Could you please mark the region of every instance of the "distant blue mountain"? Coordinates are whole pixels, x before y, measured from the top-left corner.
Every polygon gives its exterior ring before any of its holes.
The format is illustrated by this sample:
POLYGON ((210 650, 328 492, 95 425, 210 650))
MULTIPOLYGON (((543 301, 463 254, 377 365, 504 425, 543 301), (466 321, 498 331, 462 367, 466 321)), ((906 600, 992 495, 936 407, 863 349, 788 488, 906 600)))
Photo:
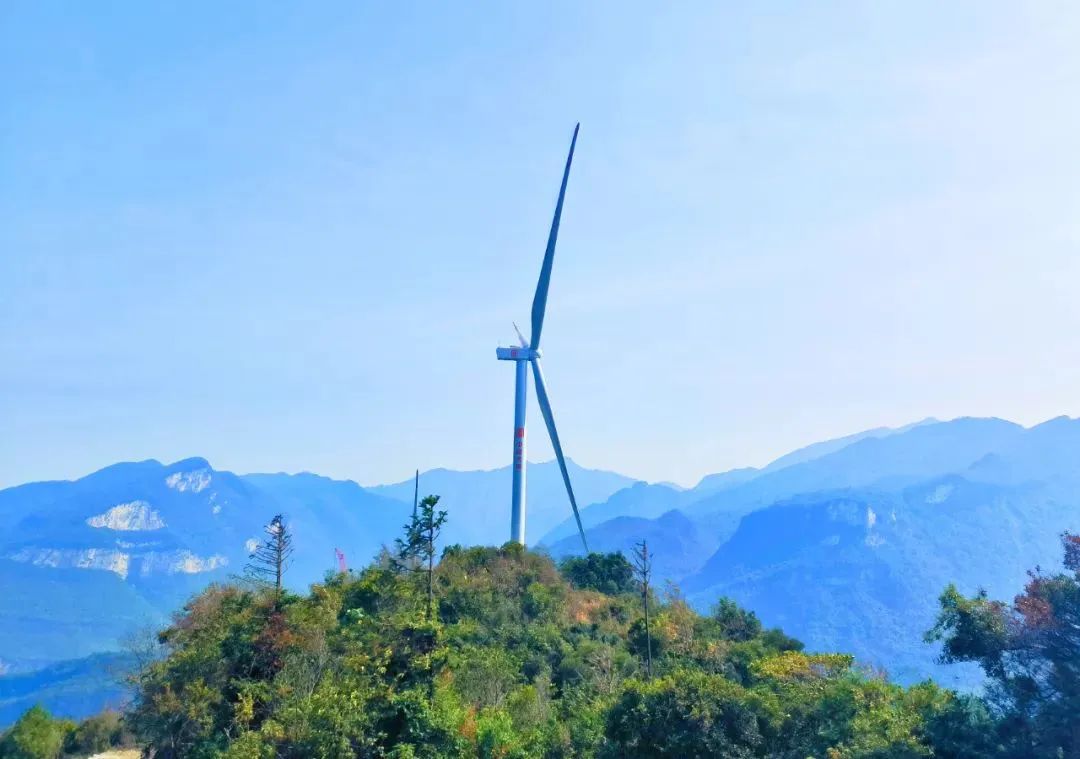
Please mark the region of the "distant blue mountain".
MULTIPOLYGON (((642 482, 637 482, 614 493, 607 500, 587 506, 581 510, 582 524, 587 530, 608 520, 620 517, 631 517, 654 518, 679 507, 683 503, 685 491, 678 491, 666 485, 652 485, 642 482)), ((557 526, 542 537, 540 542, 545 545, 551 545, 568 536, 574 536, 580 547, 580 538, 575 520, 571 516, 563 519, 557 526)))
POLYGON ((681 491, 688 493, 696 500, 715 492, 728 489, 748 482, 761 474, 763 470, 750 467, 706 475, 692 489, 681 491))
POLYGON ((45 706, 51 713, 79 720, 99 712, 105 707, 119 709, 128 701, 129 693, 124 680, 135 668, 135 659, 127 653, 99 653, 80 659, 54 663, 36 671, 0 676, 0 729, 12 723, 27 709, 37 704, 45 706))
MULTIPOLYGON (((38 699, 59 713, 79 717, 119 698, 122 692, 115 678, 106 672, 121 654, 100 657, 97 652, 117 652, 132 631, 163 626, 171 612, 208 583, 242 574, 252 546, 264 537, 263 527, 277 512, 286 514, 296 548, 285 580, 299 589, 336 569, 335 547, 343 550, 350 566, 363 566, 400 535, 412 509, 413 481, 373 489, 308 473, 239 475, 214 469, 205 459, 193 458, 166 465, 154 460, 113 465, 74 481, 41 482, 0 490, 0 516, 7 528, 0 538, 0 724, 38 699)), ((421 495, 436 492, 451 515, 442 543, 502 544, 508 536, 509 468, 484 472, 433 471, 421 474, 421 495)), ((557 465, 550 462, 529 466, 529 531, 538 536, 571 513, 557 465)), ((614 473, 584 468, 568 463, 580 503, 601 501, 636 481, 614 473)))
POLYGON ((1024 428, 1014 423, 998 419, 962 418, 948 422, 922 423, 888 435, 859 437, 849 444, 816 458, 765 471, 750 481, 721 491, 693 503, 688 511, 694 515, 722 510, 749 511, 798 494, 886 483, 893 485, 909 484, 932 477, 964 471, 974 462, 991 453, 1008 448, 1024 435, 1024 428))
POLYGON ((779 626, 817 650, 845 650, 909 683, 930 675, 949 683, 951 677, 970 682, 972 672, 934 666, 935 650, 921 643, 921 636, 934 623, 939 592, 952 581, 968 594, 983 586, 995 597, 1011 598, 1023 587, 1027 570, 1037 565, 1050 568, 1060 565, 1059 532, 1080 529, 1080 500, 1071 492, 1043 484, 995 485, 952 475, 896 490, 864 489, 803 495, 744 516, 734 535, 696 572, 682 583, 692 602, 705 608, 721 596, 729 596, 755 610, 766 624, 779 626))
MULTIPOLYGON (((589 528, 590 544, 624 547, 646 536, 657 555, 679 554, 683 569, 657 565, 658 574, 678 582, 703 611, 721 596, 730 596, 759 613, 765 624, 778 625, 817 649, 850 651, 908 682, 931 675, 965 686, 978 680, 972 669, 936 667, 934 650, 922 643, 922 635, 933 622, 939 592, 951 581, 969 593, 981 586, 1006 599, 1021 590, 1028 568, 1055 566, 1059 560, 1058 536, 1063 529, 1080 530, 1080 421, 1062 417, 1028 429, 1004 420, 963 418, 947 422, 927 421, 898 430, 853 435, 842 445, 811 446, 798 456, 783 457, 787 466, 768 466, 752 477, 695 497, 694 490, 678 495, 686 499, 680 509, 697 530, 660 519, 604 521, 589 528), (710 544, 718 546, 712 555, 692 552, 710 544), (687 541, 688 534, 709 536, 704 540, 687 541)), ((551 546, 555 553, 574 552, 574 543, 566 537, 551 546)))
POLYGON ((64 659, 73 659, 101 651, 116 650, 126 635, 144 626, 159 626, 166 620, 176 593, 160 604, 146 598, 144 594, 113 572, 72 567, 57 568, 37 566, 0 558, 0 676, 5 671, 26 671, 64 659))
POLYGON ((213 469, 205 459, 189 459, 169 465, 151 461, 114 465, 75 481, 37 483, 0 491, 0 516, 8 527, 0 538, 0 665, 16 670, 117 648, 122 637, 137 626, 160 624, 173 609, 209 582, 242 573, 252 546, 264 537, 263 527, 275 513, 286 512, 297 548, 287 578, 296 588, 305 586, 336 566, 333 550, 338 546, 357 563, 366 565, 384 541, 392 541, 410 511, 399 502, 370 493, 352 482, 338 482, 313 475, 238 475, 213 469))
MULTIPOLYGON (((1030 566, 1055 566, 1059 532, 1080 527, 1080 421, 1062 417, 1028 429, 1000 419, 927 420, 904 428, 871 430, 802 448, 763 467, 713 474, 688 490, 569 465, 592 549, 622 551, 645 538, 656 557, 656 580, 675 580, 703 610, 723 595, 730 595, 815 648, 849 650, 909 681, 931 674, 973 683, 970 671, 937 668, 920 636, 933 619, 937 595, 949 581, 970 592, 980 585, 1005 598, 1019 591, 1030 566)), ((369 488, 308 473, 239 475, 214 469, 204 458, 167 464, 152 461, 118 464, 74 481, 33 483, 0 491, 0 638, 0 682, 0 707, 32 698, 35 671, 53 692, 116 694, 103 683, 93 684, 94 663, 60 662, 118 649, 122 638, 135 628, 160 625, 183 600, 209 583, 241 573, 251 547, 272 515, 284 511, 293 529, 296 552, 286 580, 298 588, 335 569, 334 547, 344 551, 351 566, 362 565, 398 536, 412 509, 413 480, 369 488)), ((451 516, 442 543, 501 544, 508 534, 509 469, 472 472, 434 470, 420 475, 420 494, 436 493, 451 516)), ((529 465, 528 538, 560 557, 581 551, 558 468, 551 462, 529 465)))
MULTIPOLYGON (((591 552, 620 552, 628 557, 632 556, 635 545, 647 540, 653 557, 653 570, 657 579, 683 577, 697 569, 702 557, 707 556, 718 548, 715 539, 698 523, 690 519, 678 510, 672 510, 655 519, 621 516, 604 522, 602 527, 585 530, 591 552)), ((546 546, 552 557, 558 560, 581 553, 580 537, 576 533, 546 546)))
POLYGON ((749 467, 704 476, 692 490, 695 496, 692 500, 699 500, 712 493, 741 485, 762 475, 818 459, 845 448, 858 441, 869 438, 881 438, 902 433, 919 426, 939 423, 936 419, 929 418, 897 428, 881 427, 866 430, 836 438, 813 443, 790 452, 779 457, 760 469, 749 467))
MULTIPOLYGON (((859 461, 861 456, 848 453, 857 442, 870 446, 867 455, 874 462, 875 445, 867 441, 902 435, 919 427, 938 424, 937 420, 928 419, 900 428, 877 428, 809 445, 782 456, 761 469, 743 468, 706 476, 692 489, 677 491, 667 486, 642 483, 615 493, 608 501, 592 505, 582 510, 582 520, 586 528, 596 528, 616 516, 654 518, 677 508, 692 516, 707 540, 672 546, 671 550, 682 552, 679 565, 694 569, 699 568, 715 548, 730 537, 742 515, 785 496, 834 487, 846 477, 854 484, 877 480, 877 476, 864 474, 861 469, 889 467, 887 452, 884 460, 869 464, 859 461), (834 455, 841 461, 837 464, 832 463, 834 455)), ((553 546, 577 531, 573 519, 567 518, 542 538, 542 544, 553 546)), ((662 579, 677 580, 682 576, 665 574, 658 566, 658 574, 662 579)), ((561 544, 561 550, 573 551, 573 543, 561 544)), ((606 524, 603 529, 591 529, 600 535, 607 529, 606 524)), ((962 453, 959 458, 966 461, 970 454, 962 453)), ((662 540, 663 530, 654 535, 662 540)), ((995 429, 997 420, 990 420, 995 429)))
MULTIPOLYGON (((445 531, 445 542, 467 545, 501 545, 509 539, 509 496, 511 488, 511 472, 509 466, 494 470, 460 471, 441 469, 422 472, 420 476, 420 497, 430 494, 440 494, 439 508, 447 509, 449 517, 445 531)), ((562 521, 573 518, 562 477, 555 461, 528 464, 526 484, 527 519, 527 540, 533 544, 562 521)), ((577 501, 585 514, 592 504, 605 501, 615 493, 636 483, 634 479, 612 472, 584 468, 569 459, 567 464, 577 501)), ((398 483, 370 488, 370 492, 392 498, 411 507, 414 495, 414 481, 410 479, 398 483)))
MULTIPOLYGON (((309 473, 239 475, 215 469, 205 459, 193 458, 166 465, 154 460, 113 465, 74 481, 41 482, 0 490, 0 516, 7 528, 0 538, 0 667, 18 671, 118 647, 120 639, 135 627, 161 624, 178 605, 208 583, 242 573, 252 546, 264 537, 263 527, 275 513, 286 513, 296 547, 286 579, 300 589, 337 567, 334 548, 343 550, 351 566, 367 565, 384 545, 392 545, 411 513, 413 482, 370 489, 309 473)), ((509 469, 486 472, 433 471, 421 475, 422 493, 440 493, 442 506, 452 514, 442 542, 502 544, 508 535, 509 469)), ((560 474, 553 462, 529 466, 529 522, 536 535, 570 513, 560 474)), ((635 480, 613 473, 581 468, 571 462, 570 467, 580 501, 603 500, 635 480)))
POLYGON ((293 582, 302 585, 321 579, 324 572, 335 566, 334 548, 341 549, 352 566, 363 566, 369 563, 384 546, 392 546, 411 514, 411 501, 408 506, 394 499, 382 496, 351 481, 335 480, 306 472, 298 474, 250 474, 242 476, 242 480, 270 499, 263 508, 271 506, 287 515, 295 544, 293 572, 296 576, 293 582))
POLYGON ((972 476, 982 480, 1013 484, 1036 481, 1071 483, 1080 479, 1080 421, 1062 416, 1024 430, 994 451, 974 462, 968 470, 972 476))
POLYGON ((847 447, 854 443, 867 438, 882 438, 906 432, 916 427, 939 423, 939 419, 927 418, 920 421, 897 428, 881 427, 871 429, 833 439, 817 442, 795 450, 774 460, 761 470, 764 473, 776 471, 780 469, 818 459, 847 447))

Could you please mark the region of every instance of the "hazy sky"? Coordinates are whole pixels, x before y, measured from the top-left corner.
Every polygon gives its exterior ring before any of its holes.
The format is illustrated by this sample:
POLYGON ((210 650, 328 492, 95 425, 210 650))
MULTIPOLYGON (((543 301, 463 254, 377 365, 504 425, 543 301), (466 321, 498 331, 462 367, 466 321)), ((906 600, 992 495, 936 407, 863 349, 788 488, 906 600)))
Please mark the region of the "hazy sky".
MULTIPOLYGON (((117 460, 200 456, 235 471, 307 469, 370 483, 404 478, 414 467, 490 468, 510 463, 513 369, 493 355, 527 319, 572 124, 582 121, 544 331, 545 369, 565 449, 580 464, 690 484, 705 473, 764 462, 798 445, 864 428, 932 416, 997 415, 1028 423, 1080 410, 1080 6, 1069 2, 777 3, 409 3, 29 2, 0 4, 0 485, 79 475, 117 460)), ((538 412, 531 406, 530 459, 551 457, 538 412)))

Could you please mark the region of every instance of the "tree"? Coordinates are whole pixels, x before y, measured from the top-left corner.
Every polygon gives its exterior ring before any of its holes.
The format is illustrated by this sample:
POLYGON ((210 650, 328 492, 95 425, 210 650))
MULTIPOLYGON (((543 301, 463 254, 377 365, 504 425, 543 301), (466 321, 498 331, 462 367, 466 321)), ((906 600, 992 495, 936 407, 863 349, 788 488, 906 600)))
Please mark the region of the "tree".
POLYGON ((420 502, 409 523, 405 525, 405 536, 396 540, 397 554, 395 558, 395 566, 405 572, 424 572, 426 576, 426 620, 431 623, 434 613, 434 570, 435 546, 447 517, 447 511, 434 509, 439 501, 439 495, 429 495, 420 502))
MULTIPOLYGON (((790 759, 974 759, 997 755, 991 714, 928 683, 906 688, 866 674, 840 654, 797 654, 798 643, 775 631, 762 631, 751 615, 728 603, 712 616, 701 616, 676 594, 656 595, 649 576, 642 579, 645 598, 576 588, 548 557, 512 542, 500 547, 447 547, 435 562, 434 549, 443 518, 432 496, 391 553, 359 571, 329 576, 304 596, 241 585, 213 585, 189 601, 159 636, 163 655, 145 658, 123 724, 134 730, 146 753, 160 759, 285 757, 397 759, 408 757, 530 759, 564 757, 706 757, 790 759), (651 639, 645 635, 641 601, 647 600, 651 639), (656 666, 651 680, 644 679, 650 647, 656 666)), ((101 746, 111 726, 105 721, 87 723, 71 746, 101 746)), ((604 560, 578 566, 599 569, 618 564, 604 560)))
POLYGON ((261 583, 272 584, 276 592, 281 593, 284 573, 288 566, 293 550, 292 535, 282 514, 276 514, 264 528, 267 536, 264 540, 249 556, 249 562, 245 568, 245 575, 261 583))
POLYGON ((568 557, 561 562, 560 571, 575 588, 595 590, 610 595, 615 595, 634 592, 637 586, 634 580, 634 569, 621 552, 590 553, 583 557, 568 557))
POLYGON ((130 741, 130 736, 126 735, 120 712, 107 710, 99 714, 91 716, 79 723, 77 727, 66 736, 63 753, 82 756, 95 754, 130 741))
POLYGON ((0 743, 0 758, 5 759, 55 759, 60 756, 67 734, 75 728, 74 724, 66 720, 56 720, 41 705, 35 705, 26 711, 4 735, 0 743))
POLYGON ((634 573, 641 585, 644 614, 647 660, 647 677, 651 680, 653 671, 652 652, 652 638, 650 624, 649 595, 652 566, 652 560, 649 554, 646 540, 642 540, 640 544, 636 544, 634 554, 634 573))
POLYGON ((762 700, 751 692, 720 676, 685 671, 647 683, 630 681, 610 710, 607 719, 608 757, 724 757, 728 759, 748 759, 764 755, 764 734, 770 731, 768 710, 762 700))
POLYGON ((959 695, 949 699, 943 708, 928 716, 923 732, 929 744, 933 746, 935 756, 944 759, 982 759, 1002 755, 996 734, 997 726, 982 700, 972 695, 959 695))
POLYGON ((404 573, 423 573, 425 580, 426 605, 424 618, 427 625, 420 628, 410 628, 404 631, 406 637, 427 661, 428 701, 433 705, 435 697, 435 676, 436 672, 435 653, 438 646, 438 632, 434 617, 434 576, 435 546, 447 517, 447 512, 435 508, 439 501, 439 495, 430 495, 421 500, 405 529, 405 536, 396 540, 396 555, 393 560, 394 567, 404 573))
POLYGON ((998 718, 1000 737, 1012 757, 1080 757, 1080 725, 1075 718, 1080 712, 1080 535, 1062 534, 1065 573, 1047 574, 1038 568, 1030 573, 1028 583, 1012 604, 991 600, 984 591, 969 598, 960 594, 954 586, 949 586, 940 597, 940 612, 935 626, 927 633, 927 640, 943 643, 942 663, 970 661, 978 663, 987 675, 986 701, 992 714, 998 718))
POLYGON ((744 610, 729 598, 723 597, 717 602, 713 609, 712 615, 718 624, 724 637, 736 641, 749 641, 762 633, 762 626, 756 615, 751 611, 744 610))

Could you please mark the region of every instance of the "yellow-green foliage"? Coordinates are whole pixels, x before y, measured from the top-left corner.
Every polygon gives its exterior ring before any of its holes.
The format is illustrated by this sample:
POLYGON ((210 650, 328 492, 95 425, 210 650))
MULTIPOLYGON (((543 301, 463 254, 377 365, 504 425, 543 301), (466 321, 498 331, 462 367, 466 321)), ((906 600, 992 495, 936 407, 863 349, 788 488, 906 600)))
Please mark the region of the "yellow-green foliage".
POLYGON ((14 725, 0 738, 0 756, 4 759, 54 759, 60 756, 66 737, 77 728, 74 723, 62 720, 54 720, 46 710, 39 706, 35 706, 26 711, 14 725))
POLYGON ((677 596, 652 599, 654 679, 647 682, 642 662, 646 644, 640 594, 628 583, 620 562, 610 557, 574 564, 565 575, 546 557, 509 544, 501 548, 453 548, 444 552, 434 574, 435 616, 427 619, 427 577, 384 559, 359 572, 332 577, 303 597, 235 586, 213 586, 189 602, 160 636, 164 654, 137 675, 137 696, 125 720, 159 759, 187 757, 480 757, 554 759, 561 757, 871 757, 933 755, 923 733, 928 719, 949 706, 951 697, 930 685, 907 690, 855 670, 849 656, 801 654, 801 645, 778 631, 764 630, 754 616, 727 602, 709 616, 699 615, 677 596))

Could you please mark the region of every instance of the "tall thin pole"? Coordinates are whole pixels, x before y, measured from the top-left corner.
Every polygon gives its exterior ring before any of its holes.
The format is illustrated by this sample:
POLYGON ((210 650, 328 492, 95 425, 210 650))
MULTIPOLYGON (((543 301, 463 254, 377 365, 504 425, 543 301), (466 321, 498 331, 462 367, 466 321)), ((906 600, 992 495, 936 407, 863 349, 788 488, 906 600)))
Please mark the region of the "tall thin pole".
POLYGON ((651 574, 651 563, 646 540, 642 541, 634 546, 634 570, 642 585, 642 591, 647 648, 647 676, 651 680, 653 668, 652 661, 651 633, 649 603, 649 593, 651 574))
POLYGON ((644 604, 645 622, 647 642, 647 674, 649 679, 651 679, 653 672, 650 617, 649 602, 649 581, 650 567, 648 567, 648 552, 647 545, 644 540, 642 543, 643 556, 646 563, 644 590, 644 604))
POLYGON ((416 470, 414 485, 414 499, 413 518, 414 523, 417 515, 418 503, 418 485, 419 469, 416 470))
MULTIPOLYGON (((435 522, 436 517, 434 503, 431 508, 426 510, 427 522, 427 551, 427 603, 426 620, 430 625, 434 618, 433 571, 434 552, 435 522)), ((433 655, 428 658, 428 695, 429 703, 433 704, 435 696, 435 660, 433 655)))
POLYGON ((433 571, 434 549, 434 528, 435 511, 433 506, 428 513, 427 534, 427 611, 426 618, 428 622, 432 622, 434 609, 433 594, 433 571))
POLYGON ((515 405, 512 480, 511 540, 525 546, 526 498, 525 494, 526 476, 526 404, 528 369, 526 360, 516 360, 515 365, 515 405))

